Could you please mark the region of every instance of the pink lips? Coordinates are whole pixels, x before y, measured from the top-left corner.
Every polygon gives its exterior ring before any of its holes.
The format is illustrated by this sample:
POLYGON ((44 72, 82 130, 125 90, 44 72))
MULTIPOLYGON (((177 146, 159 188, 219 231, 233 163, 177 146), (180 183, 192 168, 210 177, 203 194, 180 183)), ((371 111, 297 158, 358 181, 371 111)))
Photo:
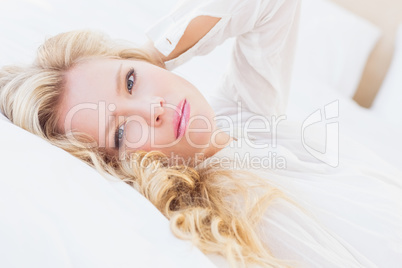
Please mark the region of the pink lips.
POLYGON ((181 138, 184 134, 188 125, 190 114, 190 106, 186 99, 184 99, 177 105, 175 116, 173 121, 176 139, 177 139, 181 138))

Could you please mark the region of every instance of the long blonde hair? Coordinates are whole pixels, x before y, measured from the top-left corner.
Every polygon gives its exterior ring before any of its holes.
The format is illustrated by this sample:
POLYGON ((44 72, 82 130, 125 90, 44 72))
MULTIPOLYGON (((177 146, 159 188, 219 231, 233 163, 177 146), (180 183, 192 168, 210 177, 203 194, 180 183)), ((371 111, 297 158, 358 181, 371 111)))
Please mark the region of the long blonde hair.
POLYGON ((272 256, 268 248, 261 240, 256 227, 264 212, 273 200, 283 197, 282 193, 252 173, 224 169, 215 164, 200 168, 196 168, 182 165, 172 166, 166 164, 166 156, 157 151, 145 152, 139 151, 122 160, 111 157, 96 148, 89 148, 86 144, 88 137, 82 134, 80 139, 69 139, 67 135, 57 129, 58 115, 57 111, 63 92, 65 73, 80 60, 86 58, 101 57, 142 60, 159 65, 146 51, 117 43, 102 34, 90 31, 74 31, 61 34, 47 40, 38 50, 36 59, 32 65, 24 67, 7 66, 0 70, 0 110, 15 124, 45 139, 91 165, 103 174, 110 174, 120 178, 131 185, 154 204, 170 221, 171 230, 177 237, 191 241, 205 253, 213 253, 223 255, 234 268, 239 264, 243 267, 253 263, 266 267, 281 267, 287 264, 272 256))

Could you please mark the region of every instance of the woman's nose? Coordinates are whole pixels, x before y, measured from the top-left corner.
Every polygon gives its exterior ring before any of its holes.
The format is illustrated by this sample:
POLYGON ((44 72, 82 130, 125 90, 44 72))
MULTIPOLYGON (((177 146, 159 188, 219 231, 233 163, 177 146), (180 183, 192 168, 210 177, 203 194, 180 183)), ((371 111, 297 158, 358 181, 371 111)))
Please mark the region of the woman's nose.
POLYGON ((151 103, 151 108, 150 125, 155 127, 160 125, 162 122, 165 111, 164 104, 165 106, 165 100, 161 97, 154 97, 151 103))

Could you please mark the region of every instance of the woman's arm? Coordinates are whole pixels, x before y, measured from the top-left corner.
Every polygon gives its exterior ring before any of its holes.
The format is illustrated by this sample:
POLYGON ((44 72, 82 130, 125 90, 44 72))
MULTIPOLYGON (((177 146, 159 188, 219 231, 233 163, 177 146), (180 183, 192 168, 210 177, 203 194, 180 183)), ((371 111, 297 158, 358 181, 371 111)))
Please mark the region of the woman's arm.
POLYGON ((241 101, 243 107, 254 113, 266 116, 279 115, 285 113, 290 86, 292 66, 296 41, 298 20, 300 8, 300 0, 207 0, 203 1, 191 0, 183 0, 173 11, 161 19, 147 31, 147 35, 154 42, 155 48, 161 53, 155 52, 165 64, 166 69, 172 70, 195 56, 205 55, 229 38, 235 37, 231 59, 220 84, 214 94, 223 99, 229 99, 234 103, 241 101), (208 23, 203 22, 204 18, 208 23), (196 28, 200 30, 192 30, 196 28))
MULTIPOLYGON (((167 56, 164 55, 155 48, 153 43, 154 42, 150 41, 144 46, 156 60, 160 62, 160 66, 164 67, 164 63, 179 56, 185 52, 193 46, 211 30, 221 18, 216 17, 206 16, 198 16, 191 21, 188 25, 183 35, 180 39, 177 45, 173 51, 167 56)), ((167 39, 168 43, 170 41, 167 39)))

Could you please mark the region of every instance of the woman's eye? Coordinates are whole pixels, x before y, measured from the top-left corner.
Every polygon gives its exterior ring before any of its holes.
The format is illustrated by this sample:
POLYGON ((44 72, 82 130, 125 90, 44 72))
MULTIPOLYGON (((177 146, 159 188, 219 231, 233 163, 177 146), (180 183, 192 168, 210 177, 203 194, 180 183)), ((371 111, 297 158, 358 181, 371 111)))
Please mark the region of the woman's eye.
POLYGON ((116 130, 115 135, 115 146, 116 148, 120 148, 120 146, 121 146, 124 135, 125 124, 122 125, 116 130))
POLYGON ((134 70, 135 69, 130 69, 130 70, 127 75, 127 89, 130 94, 132 94, 132 90, 136 81, 136 74, 134 70))

